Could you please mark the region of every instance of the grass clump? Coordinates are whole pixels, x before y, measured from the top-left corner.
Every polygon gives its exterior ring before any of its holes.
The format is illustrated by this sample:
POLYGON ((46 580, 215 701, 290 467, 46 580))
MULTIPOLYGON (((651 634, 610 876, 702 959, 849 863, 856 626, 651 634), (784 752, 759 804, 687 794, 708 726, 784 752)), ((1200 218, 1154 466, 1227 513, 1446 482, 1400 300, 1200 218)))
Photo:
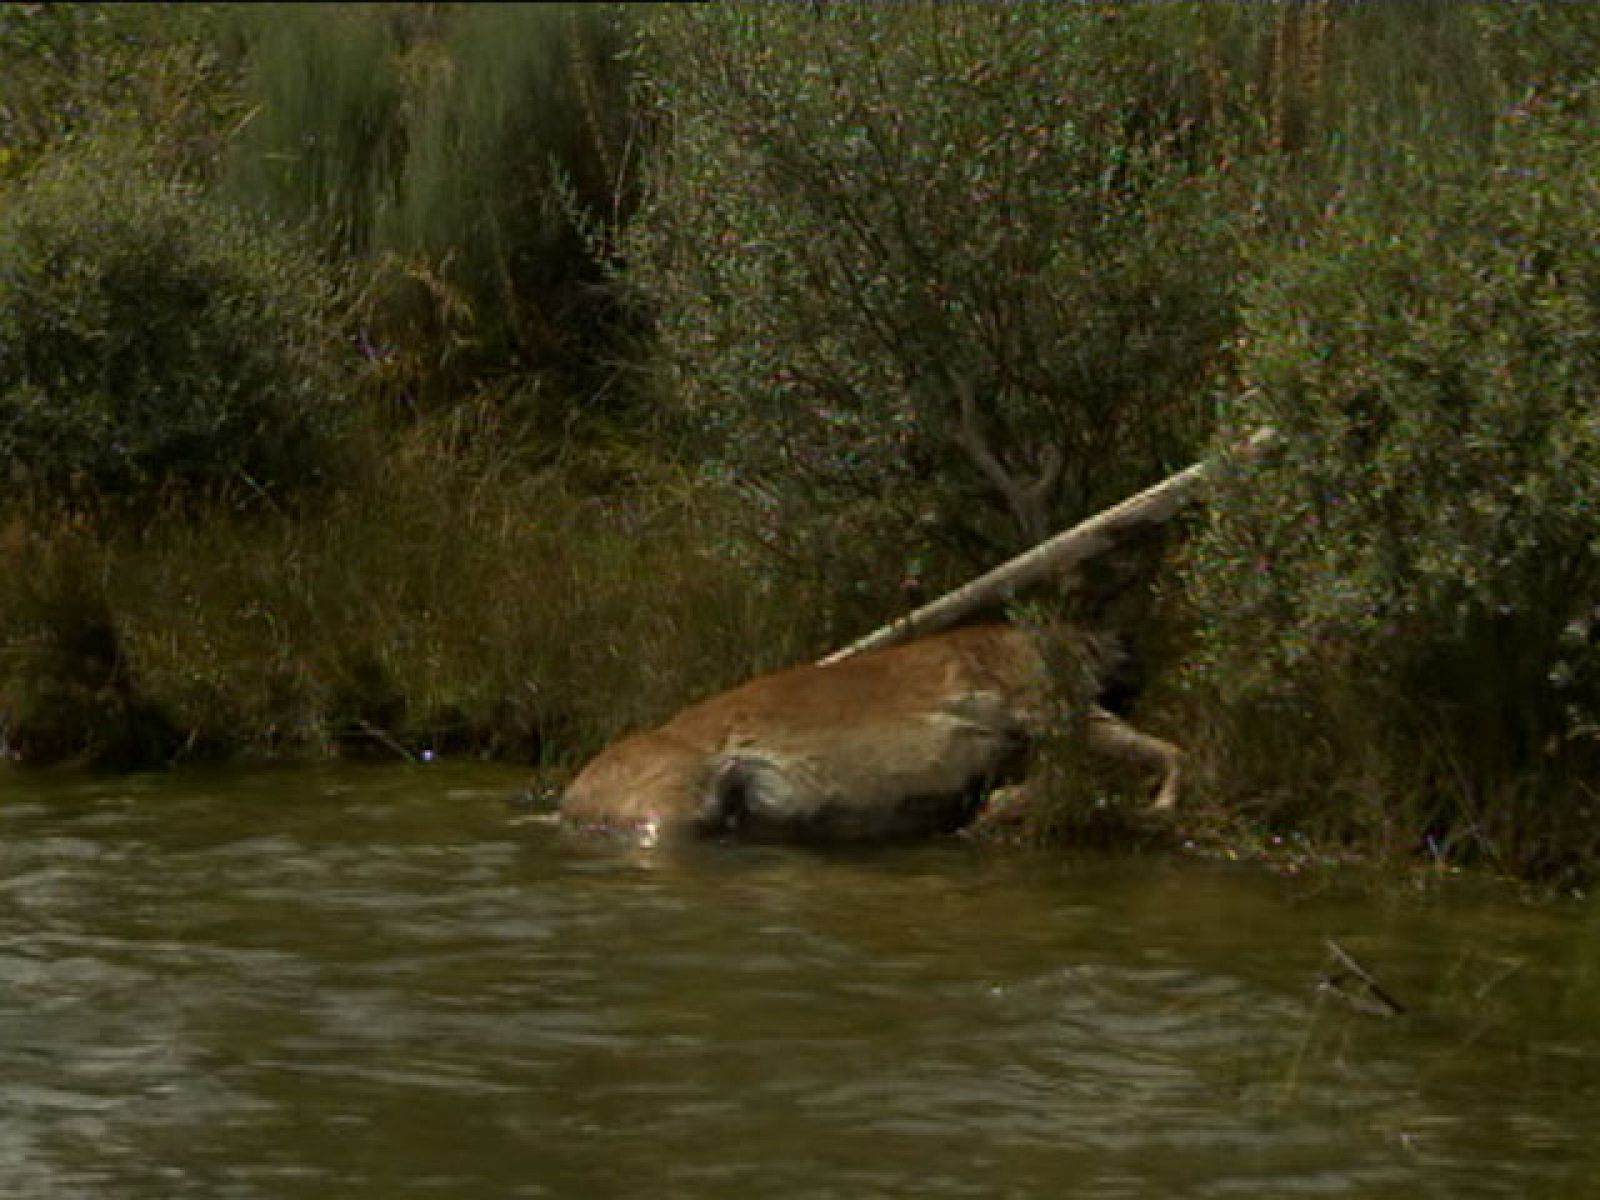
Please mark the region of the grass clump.
POLYGON ((129 769, 168 759, 178 749, 178 730, 142 691, 126 653, 114 613, 109 578, 100 570, 94 534, 82 519, 65 519, 42 530, 13 521, 0 536, 5 585, 0 590, 0 621, 7 634, 0 662, 0 746, 7 756, 35 764, 77 758, 97 767, 129 769))
MULTIPOLYGON (((143 764, 234 757, 481 755, 546 765, 570 763, 624 729, 658 720, 684 700, 827 646, 819 616, 828 610, 794 587, 773 587, 717 557, 707 533, 721 522, 716 498, 660 478, 650 493, 599 500, 574 492, 555 474, 535 474, 493 449, 487 429, 464 430, 460 417, 419 424, 315 513, 213 514, 203 519, 156 521, 138 539, 83 528, 59 548, 71 551, 76 579, 96 581, 85 594, 92 625, 111 641, 131 694, 176 733, 151 749, 143 764)), ((15 694, 53 687, 63 660, 49 648, 66 639, 30 618, 35 577, 8 569, 0 578, 0 621, 14 636, 6 675, 15 694)), ((85 723, 66 720, 48 745, 15 733, 24 706, 0 700, 13 726, 12 750, 31 762, 93 755, 85 723)))

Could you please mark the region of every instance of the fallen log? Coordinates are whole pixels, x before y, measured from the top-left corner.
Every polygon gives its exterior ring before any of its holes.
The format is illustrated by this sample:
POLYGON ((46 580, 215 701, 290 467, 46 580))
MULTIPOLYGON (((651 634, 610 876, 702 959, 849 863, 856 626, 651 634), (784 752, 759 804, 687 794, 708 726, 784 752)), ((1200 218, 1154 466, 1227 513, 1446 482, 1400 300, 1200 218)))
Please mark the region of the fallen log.
MULTIPOLYGON (((1194 464, 1039 544, 981 576, 818 661, 820 666, 832 664, 866 651, 892 645, 946 629, 978 609, 1004 601, 1048 576, 1063 574, 1121 542, 1138 529, 1167 521, 1183 506, 1218 464, 1215 460, 1194 464)), ((1240 447, 1242 457, 1253 457, 1276 436, 1273 429, 1263 427, 1240 447)))

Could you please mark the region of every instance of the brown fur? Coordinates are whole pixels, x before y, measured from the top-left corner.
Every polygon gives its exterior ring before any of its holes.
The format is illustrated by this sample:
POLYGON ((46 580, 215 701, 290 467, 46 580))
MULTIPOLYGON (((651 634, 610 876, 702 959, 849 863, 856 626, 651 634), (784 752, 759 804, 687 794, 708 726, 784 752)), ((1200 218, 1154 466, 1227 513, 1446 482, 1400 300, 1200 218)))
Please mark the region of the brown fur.
MULTIPOLYGON (((953 831, 973 820, 990 789, 1017 780, 1044 709, 1044 666, 1028 635, 1009 625, 989 624, 965 628, 822 666, 804 665, 765 675, 685 709, 664 725, 614 742, 583 768, 562 796, 561 817, 577 827, 626 829, 651 839, 665 835, 737 833, 760 838, 859 839, 953 831)), ((1160 770, 1165 776, 1157 807, 1169 807, 1176 798, 1178 751, 1097 709, 1091 715, 1089 745, 1098 750, 1160 770)))

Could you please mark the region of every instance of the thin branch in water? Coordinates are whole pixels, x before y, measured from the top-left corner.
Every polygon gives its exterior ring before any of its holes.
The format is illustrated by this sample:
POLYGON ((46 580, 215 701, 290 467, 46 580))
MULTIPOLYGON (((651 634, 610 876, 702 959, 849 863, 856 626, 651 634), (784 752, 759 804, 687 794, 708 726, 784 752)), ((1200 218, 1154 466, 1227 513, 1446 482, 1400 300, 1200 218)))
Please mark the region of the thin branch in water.
POLYGON ((1319 976, 1317 990, 1337 995, 1355 1009, 1366 1014, 1388 1018, 1404 1015, 1407 1009, 1385 989, 1370 972, 1359 963, 1332 938, 1324 938, 1331 957, 1343 969, 1331 972, 1325 971, 1319 976))
POLYGON ((424 760, 401 744, 387 731, 374 725, 367 721, 361 720, 354 732, 370 739, 396 755, 400 759, 412 764, 418 764, 424 760))

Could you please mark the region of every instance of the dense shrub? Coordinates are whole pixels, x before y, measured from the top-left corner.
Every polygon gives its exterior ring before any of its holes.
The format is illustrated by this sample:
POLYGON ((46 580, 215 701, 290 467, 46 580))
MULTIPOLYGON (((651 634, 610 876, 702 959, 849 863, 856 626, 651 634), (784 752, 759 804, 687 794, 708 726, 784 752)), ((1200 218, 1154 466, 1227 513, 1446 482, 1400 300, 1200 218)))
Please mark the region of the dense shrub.
POLYGON ((1467 842, 1523 869, 1594 847, 1590 777, 1600 737, 1600 252, 1600 157, 1593 135, 1597 93, 1592 82, 1541 93, 1504 113, 1490 169, 1413 170, 1406 208, 1352 201, 1299 250, 1273 260, 1248 292, 1239 368, 1242 397, 1229 411, 1223 441, 1254 424, 1272 423, 1282 436, 1271 454, 1230 474, 1218 488, 1188 560, 1185 583, 1198 621, 1197 683, 1228 713, 1217 766, 1225 787, 1273 797, 1278 817, 1316 810, 1345 830, 1392 823, 1397 835, 1467 842), (1324 791, 1356 803, 1329 806, 1324 791))
POLYGON ((255 497, 287 494, 321 480, 341 418, 340 359, 334 288, 327 273, 291 240, 266 230, 160 173, 141 153, 90 144, 47 160, 10 194, 0 216, 0 468, 14 497, 91 507, 166 498, 255 497))
POLYGON ((1137 10, 1117 20, 1078 6, 918 4, 719 6, 668 10, 654 23, 645 48, 650 97, 671 136, 647 164, 646 202, 626 241, 630 281, 657 322, 672 393, 715 468, 745 487, 773 547, 835 554, 865 544, 880 558, 851 569, 898 577, 920 552, 940 547, 977 559, 1017 546, 1151 478, 1195 448, 1205 431, 1198 387, 1231 324, 1232 250, 1212 174, 1185 143, 1183 67, 1165 68, 1155 47, 1164 14, 1137 10))
POLYGON ((143 136, 166 167, 188 177, 202 177, 210 171, 222 133, 239 119, 234 88, 238 64, 237 40, 222 36, 214 5, 12 4, 0 6, 0 179, 19 177, 42 156, 70 141, 100 136, 143 136))

